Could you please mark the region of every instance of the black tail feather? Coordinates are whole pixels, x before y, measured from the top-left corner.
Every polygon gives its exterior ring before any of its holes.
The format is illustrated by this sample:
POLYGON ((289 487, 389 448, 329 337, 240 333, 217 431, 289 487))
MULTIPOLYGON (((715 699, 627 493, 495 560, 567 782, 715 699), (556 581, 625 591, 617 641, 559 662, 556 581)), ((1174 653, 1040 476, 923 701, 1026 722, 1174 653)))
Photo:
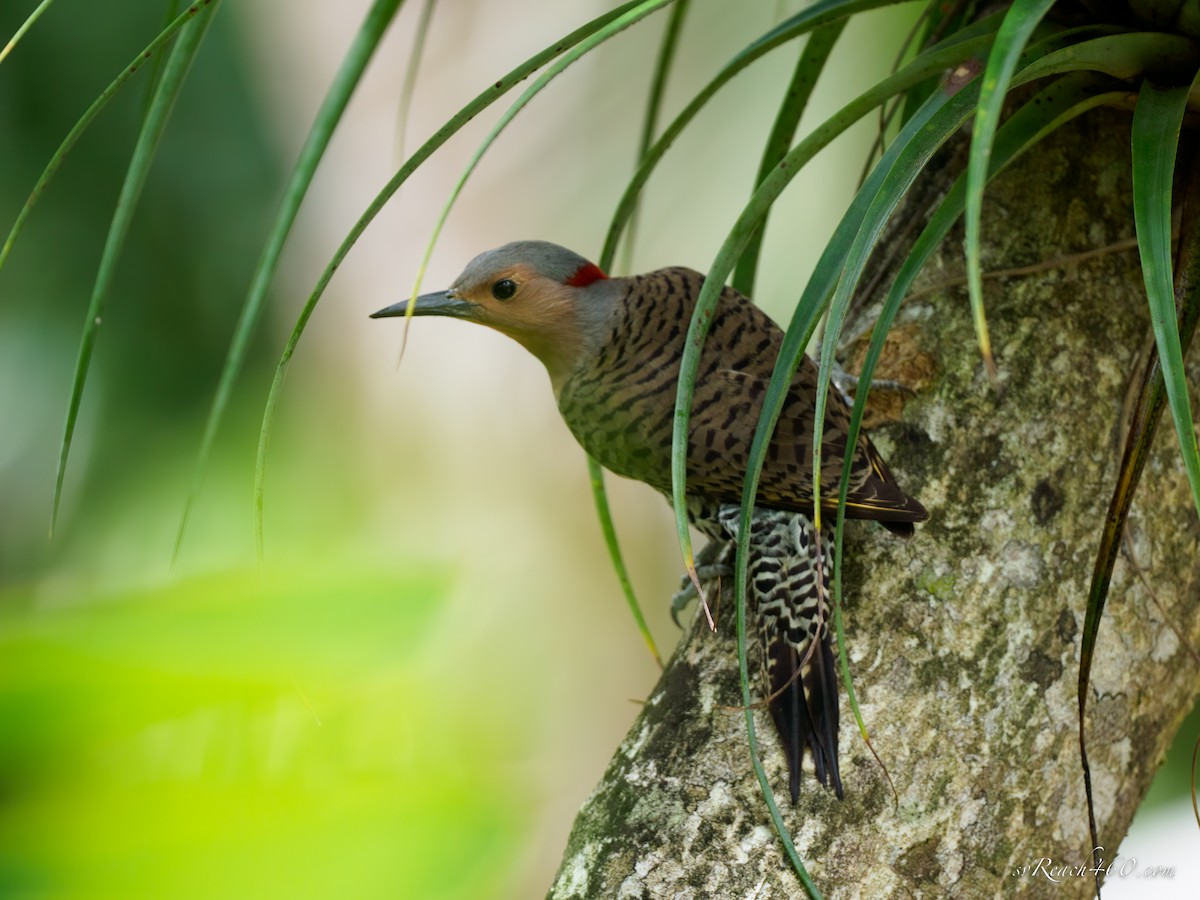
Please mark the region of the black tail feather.
POLYGON ((772 700, 769 705, 787 757, 789 772, 789 787, 793 803, 798 801, 803 755, 806 744, 812 754, 816 776, 824 786, 831 782, 838 799, 844 796, 838 764, 837 745, 839 718, 839 702, 835 667, 830 638, 824 635, 801 675, 796 674, 800 659, 793 646, 784 640, 773 641, 768 649, 772 700))

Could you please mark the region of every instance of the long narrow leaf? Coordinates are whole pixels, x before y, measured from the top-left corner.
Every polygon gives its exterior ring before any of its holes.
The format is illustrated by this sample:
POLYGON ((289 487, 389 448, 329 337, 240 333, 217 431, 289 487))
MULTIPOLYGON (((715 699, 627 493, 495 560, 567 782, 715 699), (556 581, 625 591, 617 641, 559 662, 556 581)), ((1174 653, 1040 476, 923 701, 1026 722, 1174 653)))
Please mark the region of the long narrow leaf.
MULTIPOLYGON (((714 311, 722 285, 776 197, 811 158, 851 125, 884 101, 934 73, 939 72, 986 48, 992 36, 985 34, 960 42, 952 42, 932 48, 919 56, 898 72, 880 82, 841 109, 798 143, 761 184, 737 221, 713 263, 701 292, 688 334, 681 366, 674 420, 672 459, 673 501, 676 517, 677 536, 685 563, 694 580, 694 564, 688 530, 685 496, 686 435, 700 351, 707 332, 707 321, 714 311)), ((832 260, 833 246, 832 242, 821 260, 832 260)), ((792 355, 795 351, 785 337, 784 352, 792 355)), ((828 292, 832 292, 834 281, 828 284, 828 292)), ((804 293, 808 297, 814 281, 804 293)), ((827 293, 820 297, 821 303, 828 297, 827 293)), ((828 261, 825 268, 835 265, 828 261)))
MULTIPOLYGON (((161 79, 163 67, 165 63, 164 55, 158 54, 154 56, 143 102, 142 117, 143 123, 149 114, 155 92, 156 92, 161 79)), ((179 7, 181 0, 169 0, 165 14, 164 29, 179 15, 179 7)))
POLYGON ((189 7, 168 25, 122 69, 120 73, 96 98, 72 128, 50 159, 18 215, 0 251, 0 269, 4 264, 30 213, 70 151, 94 119, 132 76, 139 70, 146 59, 152 56, 204 7, 194 5, 189 7))
POLYGON ((980 350, 990 376, 995 379, 996 373, 983 305, 980 254, 980 227, 983 191, 993 139, 1011 78, 1019 58, 1033 31, 1053 4, 1055 0, 1014 0, 998 32, 984 72, 978 108, 976 112, 968 168, 965 229, 965 245, 969 294, 980 350))
POLYGON ((408 122, 421 60, 428 40, 428 34, 433 12, 436 5, 436 0, 425 0, 415 31, 412 47, 402 84, 397 112, 396 141, 396 155, 402 160, 405 150, 408 122))
MULTIPOLYGON (((746 588, 748 573, 748 537, 762 463, 791 376, 832 289, 840 257, 835 249, 857 232, 871 200, 879 190, 889 158, 924 128, 947 103, 947 98, 939 92, 932 96, 904 127, 897 139, 868 179, 840 223, 822 258, 830 279, 822 279, 815 272, 797 308, 784 340, 784 348, 779 355, 752 446, 743 491, 735 564, 736 626, 740 681, 752 762, 768 805, 774 811, 772 793, 757 752, 756 734, 750 695, 746 627, 746 588), (786 353, 789 341, 796 345, 794 354, 786 353), (779 395, 773 401, 772 391, 779 395)), ((771 181, 791 178, 785 167, 780 176, 773 176, 760 187, 751 203, 779 190, 771 181)), ((713 265, 731 265, 731 261, 722 262, 722 254, 740 242, 735 226, 713 265)), ((776 828, 787 846, 790 841, 781 819, 773 817, 776 828)), ((714 279, 719 285, 724 276, 710 271, 705 284, 714 279)))
MULTIPOLYGON (((659 666, 663 664, 628 575, 609 507, 602 466, 589 455, 588 460, 589 478, 598 515, 613 568, 638 628, 659 666)), ((676 0, 664 31, 653 75, 636 159, 641 160, 649 150, 657 128, 659 115, 668 77, 678 44, 678 40, 691 0, 676 0)), ((637 212, 635 207, 626 236, 626 252, 622 271, 629 271, 633 249, 636 245, 637 212)), ((612 259, 601 258, 599 267, 605 271, 612 271, 612 259)))
MULTIPOLYGON (((709 270, 689 328, 676 403, 673 454, 673 490, 678 525, 686 491, 684 463, 688 420, 699 356, 722 285, 771 204, 812 155, 850 124, 879 103, 948 65, 947 55, 956 62, 986 47, 991 37, 986 35, 952 46, 931 49, 841 111, 798 144, 761 184, 739 217, 709 270), (926 68, 936 58, 937 69, 926 68)), ((828 280, 813 276, 788 330, 751 450, 742 502, 735 575, 737 640, 740 678, 751 760, 776 830, 797 872, 809 884, 785 823, 780 816, 757 749, 757 740, 750 694, 745 625, 748 536, 758 481, 767 444, 782 405, 783 393, 777 390, 791 376, 781 377, 781 366, 788 367, 785 358, 796 362, 816 324, 821 308, 833 289, 840 266, 839 243, 847 244, 861 221, 870 200, 878 190, 881 168, 877 168, 846 215, 822 257, 828 280), (771 414, 773 388, 779 395, 771 414)), ((947 98, 940 94, 927 104, 928 109, 905 126, 912 132, 918 131, 947 98)), ((690 546, 686 545, 686 529, 679 528, 686 558, 690 561, 690 546)))
POLYGON ((1171 190, 1180 131, 1190 86, 1163 89, 1147 81, 1140 90, 1132 127, 1132 154, 1134 217, 1149 307, 1169 404, 1195 505, 1200 515, 1200 461, 1177 323, 1171 264, 1171 190))
MULTIPOLYGON (((1090 675, 1099 629, 1128 516, 1167 401, 1159 356, 1154 353, 1143 370, 1125 438, 1125 444, 1113 492, 1102 529, 1091 581, 1081 643, 1081 654, 1077 685, 1080 755, 1088 809, 1089 827, 1093 847, 1100 846, 1094 810, 1094 799, 1087 750, 1085 719, 1090 675)), ((1193 246, 1191 288, 1181 318, 1181 336, 1186 347, 1194 333, 1197 317, 1200 312, 1200 291, 1196 290, 1195 275, 1200 275, 1195 246, 1193 246)))
MULTIPOLYGON (((892 323, 915 278, 962 213, 964 207, 966 182, 965 175, 957 179, 913 245, 896 275, 874 324, 871 340, 859 375, 859 387, 854 398, 839 489, 834 562, 834 618, 839 640, 840 668, 860 731, 866 738, 866 727, 858 711, 841 627, 843 535, 851 461, 860 431, 873 375, 892 323)), ((1086 74, 1066 77, 1043 91, 1013 114, 1001 127, 996 137, 990 162, 989 179, 1020 155, 1063 124, 1089 110, 1118 100, 1125 92, 1099 93, 1092 77, 1086 74)))
POLYGON ((141 128, 118 200, 102 254, 86 316, 77 357, 56 473, 51 513, 50 532, 54 532, 60 505, 67 463, 104 306, 131 221, 159 144, 180 89, 220 4, 218 0, 208 6, 184 29, 169 58, 160 83, 141 128))
MULTIPOLYGON (((441 232, 459 195, 482 158, 498 137, 518 113, 554 79, 573 63, 607 40, 671 2, 673 0, 644 0, 638 6, 612 20, 565 53, 527 88, 501 117, 491 130, 469 161, 467 166, 452 190, 436 222, 418 271, 410 299, 414 302, 419 292, 422 279, 441 232)), ((411 318, 416 304, 410 301, 405 318, 411 318)))
MULTIPOLYGON (((982 172, 986 170, 986 156, 1008 86, 1008 80, 1024 42, 1046 9, 1052 4, 1052 0, 1016 0, 1005 20, 1012 23, 1007 36, 1008 47, 1001 58, 996 58, 996 80, 987 82, 989 111, 978 116, 971 154, 972 186, 969 190, 966 224, 966 246, 968 285, 976 331, 982 355, 990 376, 995 378, 995 364, 991 350, 982 295, 982 273, 979 255, 979 232, 982 203, 982 172)), ((1072 71, 1095 71, 1126 79, 1135 77, 1149 70, 1162 70, 1189 64, 1194 58, 1195 44, 1183 36, 1154 33, 1119 33, 1080 41, 1057 48, 1023 70, 1024 81, 1072 71)), ((1080 35, 1093 29, 1078 29, 1080 35)))
POLYGON ((301 204, 331 137, 366 67, 403 0, 375 0, 344 59, 315 118, 290 179, 258 263, 223 367, 202 438, 195 472, 177 532, 172 558, 173 563, 178 557, 190 514, 197 497, 215 437, 247 353, 252 335, 265 305, 266 294, 278 266, 279 258, 301 204))
MULTIPOLYGON (((929 112, 918 111, 902 129, 896 140, 881 159, 878 167, 884 174, 850 245, 830 304, 821 351, 814 416, 813 478, 812 487, 815 527, 819 533, 822 526, 821 474, 823 470, 822 447, 828 391, 836 349, 849 302, 881 233, 898 205, 935 151, 954 133, 974 110, 979 87, 972 81, 947 101, 935 93, 925 105, 929 112)), ((788 377, 782 383, 784 396, 799 359, 788 362, 788 377)))
MULTIPOLYGON (((1125 521, 1165 402, 1171 409, 1194 500, 1200 513, 1200 466, 1184 370, 1182 345, 1171 260, 1171 228, 1172 186, 1179 133, 1190 87, 1160 88, 1146 81, 1139 92, 1132 128, 1133 197, 1135 226, 1157 350, 1157 365, 1150 365, 1143 374, 1138 403, 1131 421, 1118 478, 1102 533, 1090 589, 1082 636, 1078 683, 1079 741, 1092 847, 1100 846, 1086 742, 1086 707, 1094 650, 1125 521)), ((1182 314, 1189 341, 1195 325, 1196 307, 1200 299, 1192 282, 1188 301, 1182 314)), ((1186 247, 1191 268, 1196 270, 1195 247, 1186 247)))
POLYGON ((642 637, 659 667, 663 667, 662 659, 635 595, 620 549, 605 490, 603 469, 598 461, 589 455, 587 459, 593 495, 604 538, 617 576, 631 613, 642 637))
POLYGON ((43 0, 26 19, 0 52, 0 63, 4 60, 34 24, 49 7, 53 0, 43 0))
POLYGON ((684 129, 707 104, 717 91, 753 62, 782 45, 814 29, 871 9, 894 4, 902 0, 824 0, 794 15, 743 49, 696 95, 663 132, 650 150, 646 153, 623 195, 611 222, 602 255, 611 259, 623 230, 636 205, 641 189, 663 156, 684 129))
MULTIPOLYGON (((675 0, 664 32, 651 81, 651 86, 638 147, 637 159, 640 163, 651 147, 657 127, 661 105, 682 26, 690 6, 691 0, 675 0)), ((632 252, 637 243, 637 208, 636 206, 627 227, 623 271, 629 271, 632 252)), ((600 269, 610 271, 611 261, 600 262, 600 269)))
MULTIPOLYGON (((611 38, 672 1, 668 0, 645 0, 640 5, 609 22, 565 53, 524 92, 501 117, 478 148, 454 187, 435 225, 419 268, 413 289, 406 319, 411 318, 424 273, 441 232, 456 201, 467 181, 487 151, 515 116, 554 79, 580 58, 611 38)), ((602 478, 596 480, 593 473, 593 491, 608 547, 628 602, 638 627, 660 665, 661 661, 627 576, 622 578, 624 567, 610 516, 606 522, 607 501, 602 478)))
MULTIPOLYGON (((845 19, 817 28, 808 39, 799 58, 765 147, 754 184, 759 185, 786 154, 790 148, 804 111, 832 50, 845 27, 845 19)), ((742 255, 732 279, 732 287, 747 296, 753 296, 757 270, 769 214, 754 234, 742 255)))
POLYGON ((1195 60, 1196 46, 1192 40, 1183 36, 1150 32, 1130 32, 1102 36, 1055 48, 1023 69, 1022 74, 1025 81, 1071 71, 1093 71, 1124 80, 1134 79, 1149 71, 1172 70, 1187 66, 1195 60))
POLYGON ((479 113, 541 67, 621 15, 637 7, 642 0, 628 0, 625 4, 603 14, 558 40, 493 83, 464 106, 428 139, 400 168, 380 191, 351 229, 323 271, 298 318, 278 363, 265 406, 259 437, 255 478, 255 532, 259 561, 263 559, 264 530, 263 526, 266 460, 272 426, 289 364, 308 322, 330 281, 360 236, 409 177, 439 148, 479 113))

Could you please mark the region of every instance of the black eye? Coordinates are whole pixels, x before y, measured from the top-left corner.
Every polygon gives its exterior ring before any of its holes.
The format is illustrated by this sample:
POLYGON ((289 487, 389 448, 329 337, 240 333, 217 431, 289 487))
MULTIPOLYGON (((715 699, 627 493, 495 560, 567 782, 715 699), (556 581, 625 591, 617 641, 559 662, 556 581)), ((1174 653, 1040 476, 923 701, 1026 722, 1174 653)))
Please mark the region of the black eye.
POLYGON ((505 301, 511 299, 514 295, 517 289, 517 285, 512 279, 503 279, 494 283, 491 290, 492 295, 496 300, 505 301))

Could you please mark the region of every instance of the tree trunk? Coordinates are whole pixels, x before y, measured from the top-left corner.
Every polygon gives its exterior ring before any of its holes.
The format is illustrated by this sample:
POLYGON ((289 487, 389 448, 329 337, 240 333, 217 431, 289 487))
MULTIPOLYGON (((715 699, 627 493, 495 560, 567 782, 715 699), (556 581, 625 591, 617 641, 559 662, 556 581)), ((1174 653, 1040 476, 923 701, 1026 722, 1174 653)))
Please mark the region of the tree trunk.
MULTIPOLYGON (((989 385, 976 345, 965 290, 955 287, 910 300, 902 310, 891 353, 896 376, 919 389, 895 422, 871 432, 902 486, 926 505, 931 517, 907 543, 876 527, 852 523, 847 527, 844 619, 852 674, 871 739, 896 786, 898 803, 855 726, 844 692, 840 746, 846 798, 840 802, 807 771, 797 805, 787 803, 785 765, 766 709, 755 714, 765 766, 802 858, 825 896, 1087 897, 1095 890, 1090 871, 1052 884, 1043 871, 1019 873, 1046 858, 1054 865, 1088 866, 1091 848, 1079 754, 1076 690, 1085 599, 1121 450, 1119 434, 1128 385, 1150 351, 1148 314, 1137 254, 1127 250, 984 285, 1001 389, 989 385)), ((696 617, 602 780, 578 815, 550 898, 784 898, 804 895, 774 833, 750 763, 739 693, 731 596, 726 589, 715 636, 696 617)), ((1111 859, 1176 729, 1200 689, 1195 665, 1145 587, 1192 646, 1200 642, 1198 525, 1169 413, 1165 414, 1134 506, 1096 649, 1086 725, 1100 839, 1111 859)), ((1084 251, 1132 237, 1128 116, 1092 113, 1034 150, 990 186, 984 204, 984 271, 1015 267, 1084 251)), ((962 273, 961 231, 948 240, 922 276, 931 285, 962 273)))

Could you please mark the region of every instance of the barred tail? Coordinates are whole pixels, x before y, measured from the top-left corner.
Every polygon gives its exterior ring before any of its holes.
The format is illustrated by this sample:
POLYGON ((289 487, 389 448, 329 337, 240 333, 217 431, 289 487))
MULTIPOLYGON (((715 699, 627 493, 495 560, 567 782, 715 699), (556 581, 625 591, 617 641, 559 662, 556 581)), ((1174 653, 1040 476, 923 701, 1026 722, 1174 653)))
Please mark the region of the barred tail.
POLYGON ((803 756, 806 745, 812 755, 817 778, 824 786, 831 783, 839 800, 844 796, 838 764, 837 747, 839 719, 839 703, 836 668, 827 629, 808 660, 801 668, 801 658, 794 645, 781 634, 773 636, 767 647, 771 695, 770 710, 783 745, 789 768, 789 788, 793 804, 798 800, 803 756))
MULTIPOLYGON (((844 796, 838 765, 839 694, 828 616, 828 588, 831 581, 832 545, 826 536, 818 550, 816 530, 804 513, 756 507, 751 520, 748 574, 766 662, 770 694, 769 707, 784 748, 789 768, 789 787, 793 803, 798 799, 802 762, 806 747, 811 752, 817 777, 823 785, 832 785, 839 799, 844 796)), ((737 538, 739 508, 731 505, 720 507, 718 518, 729 537, 737 538)))

